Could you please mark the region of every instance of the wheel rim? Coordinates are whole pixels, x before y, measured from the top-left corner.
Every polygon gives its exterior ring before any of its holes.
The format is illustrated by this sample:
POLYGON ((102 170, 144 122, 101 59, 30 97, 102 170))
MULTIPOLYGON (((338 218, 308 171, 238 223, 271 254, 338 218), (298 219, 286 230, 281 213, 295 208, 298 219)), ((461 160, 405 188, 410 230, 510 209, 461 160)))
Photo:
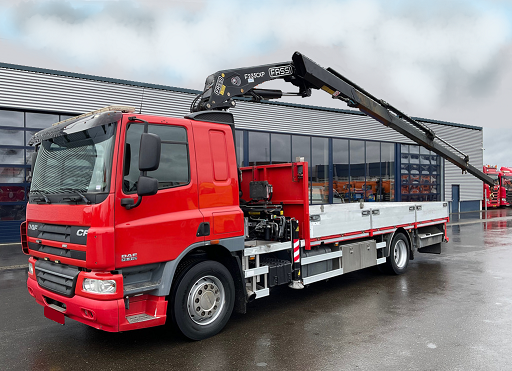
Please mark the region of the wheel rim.
POLYGON ((188 313, 191 320, 197 324, 202 325, 207 325, 215 321, 219 315, 220 315, 225 304, 225 291, 221 281, 217 277, 211 276, 204 276, 196 281, 189 292, 187 301, 188 313))
POLYGON ((406 266, 407 260, 407 246, 404 240, 399 240, 395 243, 394 250, 394 260, 397 267, 397 268, 401 269, 406 266))

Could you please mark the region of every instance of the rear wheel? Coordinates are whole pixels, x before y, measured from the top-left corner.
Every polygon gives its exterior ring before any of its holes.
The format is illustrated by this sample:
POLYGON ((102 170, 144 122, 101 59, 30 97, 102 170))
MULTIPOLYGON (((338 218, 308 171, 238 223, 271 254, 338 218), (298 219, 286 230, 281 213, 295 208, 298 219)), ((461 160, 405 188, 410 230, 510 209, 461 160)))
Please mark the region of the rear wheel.
POLYGON ((213 336, 222 330, 230 318, 233 309, 235 296, 234 282, 228 269, 219 262, 207 260, 195 264, 191 264, 181 271, 173 288, 172 315, 173 322, 186 337, 193 340, 201 340, 213 336))
POLYGON ((387 265, 390 272, 398 275, 403 273, 407 270, 409 262, 409 244, 406 236, 402 233, 397 233, 394 237, 391 243, 390 247, 390 251, 389 255, 387 259, 387 265))

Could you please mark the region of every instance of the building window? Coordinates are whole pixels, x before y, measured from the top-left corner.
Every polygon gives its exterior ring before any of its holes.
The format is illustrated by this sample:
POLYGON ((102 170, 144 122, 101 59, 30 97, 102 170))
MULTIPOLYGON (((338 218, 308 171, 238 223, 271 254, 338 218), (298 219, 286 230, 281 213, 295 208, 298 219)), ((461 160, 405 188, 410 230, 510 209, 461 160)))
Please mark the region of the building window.
POLYGON ((380 201, 395 201, 395 144, 391 143, 381 143, 381 170, 380 197, 381 195, 380 201))
POLYGON ((51 126, 55 123, 60 122, 59 115, 51 114, 35 113, 27 112, 26 115, 26 127, 29 128, 43 129, 51 126))
POLYGON ((25 168, 23 167, 6 167, 0 166, 0 183, 24 183, 25 181, 25 168))
POLYGON ((248 145, 249 153, 249 157, 248 161, 250 166, 263 165, 270 164, 270 133, 254 132, 249 132, 249 141, 248 145))
POLYGON ((401 145, 400 165, 401 177, 401 200, 413 202, 424 201, 441 201, 440 188, 440 166, 441 162, 439 156, 433 153, 426 148, 414 145, 401 145))
POLYGON ((22 148, 0 148, 0 164, 24 164, 25 162, 25 158, 24 149, 22 148))
POLYGON ((366 184, 365 183, 365 142, 358 140, 350 140, 350 181, 349 186, 350 196, 349 198, 350 202, 358 202, 364 198, 366 184))
POLYGON ((24 138, 24 134, 23 130, 0 129, 0 145, 20 146, 24 146, 25 145, 24 138))
POLYGON ((235 132, 236 148, 237 166, 239 167, 243 167, 244 165, 244 132, 240 130, 236 130, 235 132))
POLYGON ((308 162, 309 166, 311 166, 310 159, 311 158, 310 153, 310 136, 304 136, 292 135, 292 161, 297 161, 301 158, 308 162))
POLYGON ((275 134, 271 133, 271 161, 273 164, 282 163, 287 163, 291 162, 291 135, 281 134, 275 134))
POLYGON ((350 202, 349 163, 349 141, 344 139, 333 139, 332 149, 333 155, 333 203, 346 203, 350 202))
POLYGON ((364 195, 364 200, 372 202, 381 200, 381 173, 380 169, 381 165, 380 152, 380 142, 371 142, 367 141, 365 148, 365 156, 366 166, 365 164, 366 181, 364 195))
POLYGON ((0 110, 0 127, 5 127, 3 126, 12 127, 24 127, 24 112, 14 111, 0 110))
MULTIPOLYGON (((12 205, 0 204, 0 222, 18 222, 17 226, 17 230, 14 230, 15 235, 13 236, 10 234, 4 234, 4 232, 0 233, 0 241, 19 241, 20 236, 19 233, 19 222, 25 220, 26 203, 21 203, 12 205)), ((2 228, 8 229, 7 227, 3 226, 2 228)))
POLYGON ((329 155, 328 138, 313 137, 311 138, 312 158, 310 166, 311 170, 310 176, 311 180, 311 204, 320 204, 329 203, 330 193, 332 186, 329 186, 329 155))

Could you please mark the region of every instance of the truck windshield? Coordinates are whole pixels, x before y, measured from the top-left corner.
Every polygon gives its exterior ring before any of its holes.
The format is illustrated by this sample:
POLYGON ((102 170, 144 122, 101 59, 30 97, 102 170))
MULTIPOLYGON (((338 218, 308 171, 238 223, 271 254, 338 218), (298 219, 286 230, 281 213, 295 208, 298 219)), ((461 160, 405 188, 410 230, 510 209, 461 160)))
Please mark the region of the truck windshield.
POLYGON ((503 186, 508 190, 512 190, 512 176, 503 176, 502 179, 502 186, 503 186))
POLYGON ((76 193, 105 193, 109 191, 116 123, 112 123, 95 127, 79 132, 64 135, 42 141, 37 155, 31 187, 31 192, 39 192, 46 195, 76 193))

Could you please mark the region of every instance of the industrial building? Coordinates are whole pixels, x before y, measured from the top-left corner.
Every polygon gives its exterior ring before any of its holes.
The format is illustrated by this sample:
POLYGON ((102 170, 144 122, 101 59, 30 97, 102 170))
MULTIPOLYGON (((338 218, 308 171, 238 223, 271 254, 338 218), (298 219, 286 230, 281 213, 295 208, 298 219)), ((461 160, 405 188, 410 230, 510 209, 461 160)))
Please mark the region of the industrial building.
MULTIPOLYGON (((311 204, 326 203, 387 201, 449 201, 452 212, 481 210, 482 182, 470 174, 462 174, 460 169, 393 130, 365 115, 355 111, 285 103, 265 102, 258 103, 241 100, 231 111, 235 115, 238 162, 240 166, 288 162, 303 158, 309 163, 310 185, 310 200, 311 204)), ((143 113, 179 117, 186 115, 193 99, 199 91, 159 85, 0 63, 0 243, 19 240, 19 227, 24 218, 28 192, 30 188, 28 176, 32 149, 27 143, 35 132, 67 118, 113 104, 132 105, 143 113)), ((417 118, 438 135, 469 156, 471 164, 478 168, 483 168, 483 129, 479 127, 417 118)))

